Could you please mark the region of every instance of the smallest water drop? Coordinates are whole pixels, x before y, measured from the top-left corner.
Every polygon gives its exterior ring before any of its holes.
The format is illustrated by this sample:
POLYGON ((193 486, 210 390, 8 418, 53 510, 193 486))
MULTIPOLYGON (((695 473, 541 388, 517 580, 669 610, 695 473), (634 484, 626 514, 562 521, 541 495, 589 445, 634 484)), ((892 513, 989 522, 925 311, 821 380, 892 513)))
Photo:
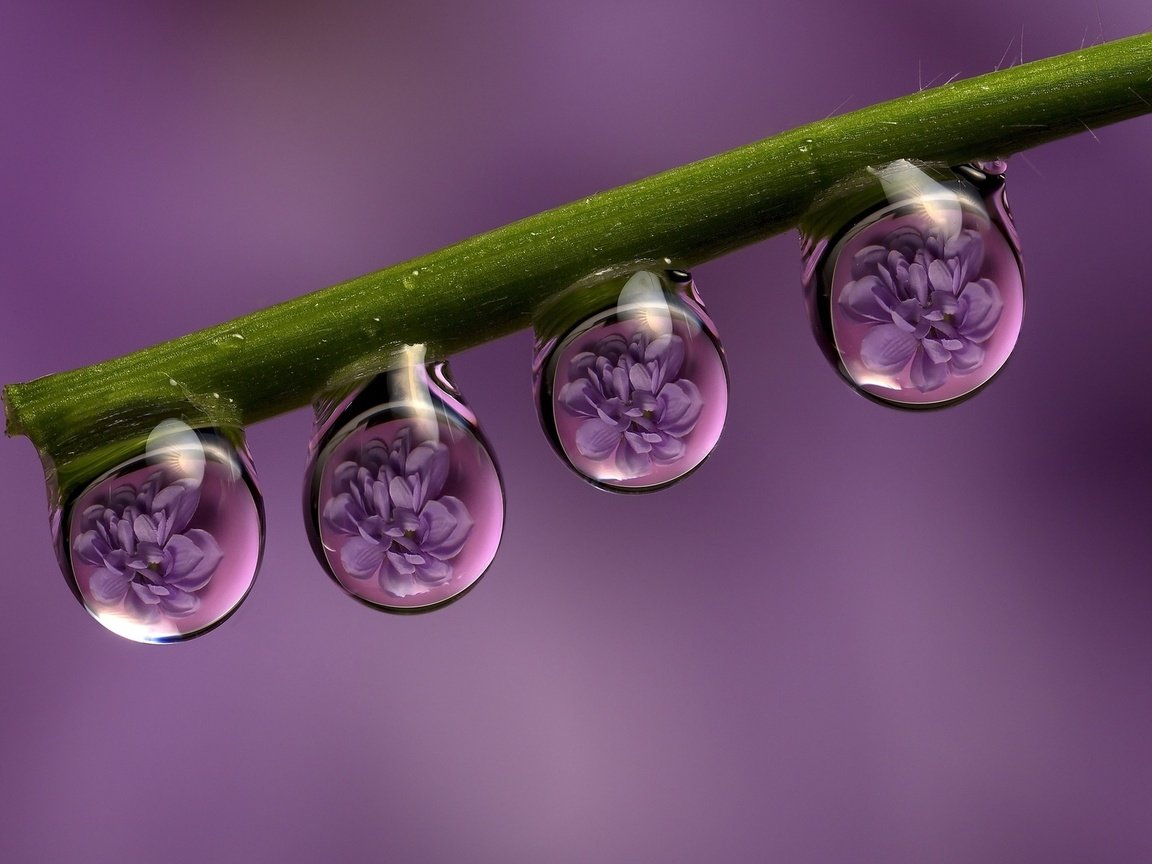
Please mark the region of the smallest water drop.
POLYGON ((726 416, 728 396, 727 368, 720 342, 689 274, 679 270, 639 272, 569 289, 539 311, 534 321, 536 337, 533 384, 540 421, 554 449, 573 470, 598 487, 619 492, 648 492, 670 485, 693 471, 708 457, 720 436, 726 416))
POLYGON ((240 430, 191 427, 178 420, 165 420, 140 444, 113 447, 114 463, 89 484, 66 495, 52 516, 56 552, 70 587, 91 614, 108 629, 133 641, 158 643, 182 641, 205 633, 225 620, 246 597, 254 581, 262 554, 264 531, 263 504, 240 430))
POLYGON ((305 522, 312 547, 320 564, 345 591, 373 607, 390 612, 423 612, 457 599, 476 584, 496 556, 503 530, 504 498, 500 474, 476 420, 454 384, 446 362, 425 363, 423 346, 409 346, 400 365, 367 381, 321 396, 316 405, 316 418, 304 489, 305 522))

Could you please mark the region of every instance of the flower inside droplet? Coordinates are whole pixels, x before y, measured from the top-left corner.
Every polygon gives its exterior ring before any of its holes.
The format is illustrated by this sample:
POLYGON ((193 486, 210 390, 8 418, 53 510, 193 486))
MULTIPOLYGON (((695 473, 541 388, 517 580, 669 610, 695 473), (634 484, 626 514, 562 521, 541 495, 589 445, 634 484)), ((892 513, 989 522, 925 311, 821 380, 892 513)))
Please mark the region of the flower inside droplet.
POLYGON ((929 404, 952 401, 978 388, 1001 368, 1014 347, 1023 312, 1022 280, 1015 256, 1006 238, 978 215, 966 215, 964 227, 950 235, 918 213, 883 218, 859 229, 839 247, 831 284, 831 322, 836 348, 848 375, 867 391, 888 400, 911 404, 929 404))
POLYGON ((826 194, 802 221, 805 286, 816 335, 829 358, 855 387, 879 401, 901 407, 930 407, 951 404, 976 392, 1004 366, 1018 338, 1024 307, 1023 279, 1014 231, 1004 198, 1004 180, 971 166, 921 166, 902 160, 845 180, 826 194))
POLYGON ((359 599, 387 611, 423 611, 458 598, 478 581, 494 559, 503 531, 504 500, 500 475, 474 420, 451 383, 445 364, 415 363, 380 376, 335 404, 325 404, 313 445, 305 493, 307 523, 316 556, 339 585, 359 599))
POLYGON ((367 441, 358 459, 341 462, 333 471, 332 488, 335 493, 324 506, 322 518, 325 529, 344 538, 338 553, 343 571, 353 579, 376 580, 383 591, 399 599, 423 594, 450 581, 454 574, 454 560, 460 555, 475 523, 466 505, 459 498, 444 493, 450 469, 450 453, 447 445, 437 440, 413 441, 413 426, 401 426, 390 443, 376 437, 367 441))
POLYGON ((685 355, 684 338, 673 333, 650 339, 644 330, 633 333, 627 342, 620 333, 610 334, 571 358, 568 369, 569 381, 560 390, 557 403, 566 412, 580 419, 574 443, 581 456, 597 462, 613 462, 621 478, 647 478, 659 467, 679 462, 687 450, 686 438, 695 430, 706 403, 703 395, 692 379, 680 377, 685 355))
POLYGON ((691 288, 644 271, 624 280, 622 286, 603 296, 609 301, 559 335, 537 330, 536 390, 542 422, 557 450, 575 471, 599 486, 618 491, 648 491, 665 486, 689 474, 710 454, 722 430, 727 408, 727 372, 715 330, 691 288))
POLYGON ((258 568, 263 543, 263 510, 246 461, 226 438, 211 430, 184 429, 181 435, 155 447, 156 437, 141 455, 108 472, 78 495, 65 511, 62 558, 77 593, 93 616, 114 632, 139 642, 181 641, 211 629, 233 612, 250 590, 258 568))

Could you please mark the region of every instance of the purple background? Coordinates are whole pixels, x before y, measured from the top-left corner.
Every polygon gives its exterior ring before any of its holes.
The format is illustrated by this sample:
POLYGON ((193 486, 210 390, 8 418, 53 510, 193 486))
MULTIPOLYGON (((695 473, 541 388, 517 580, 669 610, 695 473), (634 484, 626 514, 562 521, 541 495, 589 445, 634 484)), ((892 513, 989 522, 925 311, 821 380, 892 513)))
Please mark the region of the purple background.
MULTIPOLYGON (((539 434, 530 395, 530 336, 525 332, 456 357, 453 370, 501 458, 509 497, 504 545, 484 583, 454 607, 414 619, 380 615, 344 596, 311 558, 298 505, 310 418, 302 411, 253 427, 249 438, 268 503, 268 544, 263 571, 244 607, 218 631, 186 645, 153 648, 122 641, 91 621, 60 579, 50 548, 40 468, 27 440, 0 443, 3 641, 0 650, 0 861, 249 860, 800 862, 1122 862, 1152 859, 1151 338, 1146 203, 1152 195, 1151 119, 1144 118, 1034 150, 1013 161, 1010 177, 1032 293, 1017 356, 985 394, 942 414, 900 415, 849 392, 812 343, 801 300, 797 238, 785 235, 699 268, 695 274, 730 355, 733 393, 727 430, 712 460, 681 485, 652 497, 615 497, 579 483, 539 434)), ((0 378, 7 383, 97 361, 422 253, 545 208, 831 114, 1018 60, 1035 58, 1150 29, 1147 0, 951 4, 830 2, 328 4, 173 2, 82 4, 28 0, 0 6, 0 378)))

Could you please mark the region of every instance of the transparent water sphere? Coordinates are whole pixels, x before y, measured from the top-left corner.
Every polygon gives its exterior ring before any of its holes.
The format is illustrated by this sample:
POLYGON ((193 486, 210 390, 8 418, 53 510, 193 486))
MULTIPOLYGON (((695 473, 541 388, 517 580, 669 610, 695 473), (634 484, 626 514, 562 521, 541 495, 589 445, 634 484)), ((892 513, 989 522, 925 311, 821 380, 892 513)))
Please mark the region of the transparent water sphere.
POLYGON ((712 452, 723 429, 728 403, 728 376, 723 350, 690 275, 676 270, 639 272, 572 289, 541 310, 534 322, 536 336, 533 383, 539 418, 551 445, 570 468, 597 487, 620 492, 646 492, 666 487, 693 472, 712 452))
POLYGON ((304 492, 305 522, 315 555, 328 574, 349 594, 376 608, 392 612, 420 612, 443 606, 472 589, 491 565, 500 544, 504 520, 504 496, 500 473, 473 415, 460 396, 445 362, 423 363, 423 350, 412 349, 407 363, 341 393, 330 394, 319 403, 304 492))
POLYGON ((160 643, 183 641, 213 629, 233 613, 250 591, 260 565, 264 535, 264 507, 239 430, 193 429, 176 419, 161 423, 137 452, 110 468, 52 514, 58 558, 73 591, 96 620, 120 636, 139 642, 160 643))
POLYGON ((1017 342, 1024 311, 1024 282, 1017 235, 1005 197, 1002 161, 962 166, 919 165, 902 160, 844 181, 821 199, 801 223, 805 293, 815 334, 826 356, 852 386, 876 401, 902 408, 930 408, 953 404, 978 392, 1002 369, 1017 342))

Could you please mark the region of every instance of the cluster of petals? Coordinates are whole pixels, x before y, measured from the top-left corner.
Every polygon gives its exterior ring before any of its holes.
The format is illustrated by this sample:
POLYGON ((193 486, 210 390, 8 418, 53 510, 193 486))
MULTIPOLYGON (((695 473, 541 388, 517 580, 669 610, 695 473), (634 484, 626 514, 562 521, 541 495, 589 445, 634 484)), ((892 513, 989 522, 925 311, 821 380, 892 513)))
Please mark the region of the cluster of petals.
POLYGON ((882 243, 862 247, 852 258, 852 280, 843 289, 838 305, 850 319, 873 325, 861 342, 861 361, 869 370, 883 374, 896 374, 908 367, 910 383, 924 393, 941 387, 952 374, 965 375, 979 369, 985 359, 985 348, 1001 317, 1003 303, 999 289, 991 279, 980 276, 984 260, 984 244, 979 231, 969 228, 946 234, 935 225, 924 229, 905 224, 889 233, 882 243))
POLYGON ((685 359, 685 343, 679 335, 668 333, 652 338, 643 329, 627 339, 618 333, 605 336, 592 349, 575 354, 569 365, 568 378, 557 399, 570 413, 582 419, 575 437, 576 448, 585 457, 600 461, 613 458, 623 477, 643 477, 656 465, 673 463, 685 453, 685 438, 695 427, 701 414, 704 400, 695 382, 680 375, 685 359))
POLYGON ((186 478, 165 485, 162 472, 155 472, 139 489, 128 483, 113 490, 107 503, 90 505, 81 514, 81 530, 72 547, 77 560, 95 568, 89 575, 90 592, 97 602, 108 606, 121 605, 137 622, 153 622, 164 616, 179 618, 193 614, 200 607, 199 593, 208 585, 224 556, 214 536, 201 528, 188 528, 200 502, 200 483, 186 478))
POLYGON ((365 446, 358 460, 339 463, 333 475, 334 494, 324 507, 323 518, 330 529, 346 538, 339 551, 342 568, 349 576, 359 579, 377 578, 383 590, 399 598, 421 594, 448 582, 453 574, 452 560, 461 552, 474 524, 466 505, 456 497, 443 494, 451 465, 450 448, 441 441, 427 440, 414 444, 412 427, 404 427, 390 444, 375 438, 365 446))

